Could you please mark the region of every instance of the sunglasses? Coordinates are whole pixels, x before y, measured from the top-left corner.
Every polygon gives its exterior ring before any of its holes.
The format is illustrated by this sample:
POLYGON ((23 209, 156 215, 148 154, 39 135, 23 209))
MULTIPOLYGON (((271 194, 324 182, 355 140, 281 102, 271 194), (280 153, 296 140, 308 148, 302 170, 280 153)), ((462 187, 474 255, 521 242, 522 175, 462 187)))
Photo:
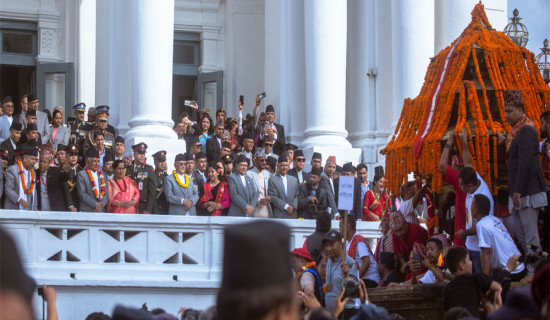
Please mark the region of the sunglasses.
POLYGON ((305 158, 296 158, 295 160, 299 162, 305 162, 305 158))
POLYGON ((200 144, 196 144, 192 146, 199 148, 202 148, 202 144, 198 143, 200 144))

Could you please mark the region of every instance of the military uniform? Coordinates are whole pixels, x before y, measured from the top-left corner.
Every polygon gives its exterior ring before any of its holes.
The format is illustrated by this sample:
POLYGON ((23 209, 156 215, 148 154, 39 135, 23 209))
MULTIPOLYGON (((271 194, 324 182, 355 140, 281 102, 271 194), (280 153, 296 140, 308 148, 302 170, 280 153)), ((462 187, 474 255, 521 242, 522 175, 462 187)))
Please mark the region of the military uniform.
MULTIPOLYGON (((91 128, 91 123, 86 121, 80 121, 72 120, 67 123, 68 128, 70 136, 69 137, 69 144, 74 144, 79 151, 79 162, 83 162, 83 146, 86 134, 91 128)), ((84 113, 86 108, 85 103, 79 103, 73 106, 74 113, 84 113)))
MULTIPOLYGON (((83 168, 78 164, 69 170, 68 176, 68 180, 62 184, 63 194, 66 206, 69 211, 73 207, 79 209, 79 200, 77 192, 77 182, 78 174, 83 168)), ((75 144, 68 146, 66 150, 67 154, 76 153, 78 154, 78 149, 75 144)))
MULTIPOLYGON (((168 214, 169 206, 165 195, 164 188, 164 180, 169 175, 165 172, 160 171, 157 166, 157 169, 155 171, 157 182, 157 190, 156 197, 155 206, 152 213, 157 214, 168 214)), ((166 151, 159 151, 153 155, 154 160, 156 164, 160 162, 166 162, 166 151)))
MULTIPOLYGON (((136 165, 135 162, 126 169, 126 175, 137 183, 140 194, 140 201, 138 207, 139 214, 145 212, 143 211, 153 212, 155 205, 157 193, 157 175, 155 172, 153 167, 147 164, 136 165)), ((147 148, 146 143, 140 143, 131 147, 135 152, 140 153, 145 153, 147 148)))

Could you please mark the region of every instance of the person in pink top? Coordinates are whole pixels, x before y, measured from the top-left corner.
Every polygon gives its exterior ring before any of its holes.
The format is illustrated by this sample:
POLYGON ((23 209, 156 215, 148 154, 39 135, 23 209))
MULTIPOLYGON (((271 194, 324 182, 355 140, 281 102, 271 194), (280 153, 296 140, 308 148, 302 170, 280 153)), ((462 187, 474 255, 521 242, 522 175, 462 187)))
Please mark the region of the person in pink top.
POLYGON ((113 165, 114 169, 114 178, 108 180, 108 191, 109 196, 107 208, 107 211, 113 213, 119 213, 134 214, 138 212, 138 207, 140 195, 138 187, 135 181, 126 176, 125 175, 125 169, 123 160, 115 160, 113 165))

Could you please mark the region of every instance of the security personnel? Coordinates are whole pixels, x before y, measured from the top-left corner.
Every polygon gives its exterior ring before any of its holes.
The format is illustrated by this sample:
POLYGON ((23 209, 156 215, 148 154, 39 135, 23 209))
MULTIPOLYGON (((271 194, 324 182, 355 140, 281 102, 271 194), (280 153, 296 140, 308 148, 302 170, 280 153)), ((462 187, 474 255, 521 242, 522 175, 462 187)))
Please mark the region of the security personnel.
POLYGON ((65 165, 62 166, 62 170, 69 173, 67 181, 62 184, 63 194, 66 206, 68 211, 77 212, 79 208, 79 200, 77 192, 77 185, 78 173, 83 169, 78 163, 79 151, 76 145, 72 144, 67 147, 66 152, 67 153, 65 165))
POLYGON ((155 167, 155 171, 157 180, 157 185, 156 202, 153 211, 154 214, 168 214, 168 203, 164 191, 164 180, 168 175, 166 171, 167 166, 166 163, 166 151, 162 150, 164 151, 159 151, 153 155, 155 167))
MULTIPOLYGON (((96 117, 96 121, 92 126, 92 130, 96 130, 99 124, 98 123, 98 116, 101 114, 105 114, 108 119, 110 107, 106 105, 101 105, 96 108, 97 115, 96 117)), ((112 134, 115 138, 118 135, 115 128, 112 125, 108 124, 107 125, 105 130, 112 134)))
POLYGON ((157 191, 157 182, 156 175, 152 166, 146 164, 146 155, 147 145, 142 142, 132 146, 134 153, 134 162, 126 171, 126 175, 136 182, 137 185, 140 192, 140 201, 138 207, 139 213, 150 214, 154 210, 157 191))
POLYGON ((75 119, 67 123, 69 130, 70 134, 70 138, 69 143, 71 144, 75 144, 78 146, 80 141, 82 141, 80 144, 82 143, 86 133, 90 126, 90 122, 84 121, 86 107, 85 103, 81 102, 73 106, 73 111, 75 119))
POLYGON ((103 133, 104 139, 104 148, 112 150, 115 143, 115 139, 114 135, 110 132, 106 130, 107 128, 108 114, 100 112, 97 113, 96 120, 96 124, 93 128, 93 130, 89 131, 86 135, 83 147, 84 149, 84 154, 86 154, 91 147, 96 147, 95 138, 96 132, 100 132, 103 133))

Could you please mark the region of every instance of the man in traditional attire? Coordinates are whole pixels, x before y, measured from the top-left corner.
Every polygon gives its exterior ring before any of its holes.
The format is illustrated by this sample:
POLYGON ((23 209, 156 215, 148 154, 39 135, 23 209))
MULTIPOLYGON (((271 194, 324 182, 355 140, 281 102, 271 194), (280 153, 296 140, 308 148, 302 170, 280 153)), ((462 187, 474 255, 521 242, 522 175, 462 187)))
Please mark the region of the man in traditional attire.
POLYGON ((89 150, 86 159, 87 166, 78 173, 78 193, 80 204, 80 211, 85 212, 105 212, 108 199, 107 177, 99 169, 99 152, 95 148, 89 150))
POLYGON ((269 180, 272 176, 269 171, 265 170, 266 162, 266 156, 263 150, 257 149, 254 157, 255 167, 247 171, 246 175, 252 178, 254 183, 254 188, 258 190, 259 194, 258 202, 257 202, 254 214, 255 217, 260 217, 265 218, 272 217, 271 207, 270 202, 270 197, 268 194, 268 190, 269 180))
POLYGON ((36 191, 34 167, 38 153, 36 148, 28 147, 24 149, 24 154, 21 160, 18 160, 17 163, 9 167, 6 174, 5 191, 5 196, 4 209, 26 210, 35 211, 39 208, 38 207, 37 195, 36 191))
POLYGON ((289 167, 289 157, 287 153, 283 152, 278 159, 277 167, 278 171, 274 176, 269 179, 269 186, 268 193, 271 198, 271 202, 273 211, 273 217, 281 219, 298 219, 298 214, 297 210, 298 206, 298 198, 299 188, 298 180, 294 177, 287 174, 289 167))
POLYGON ((53 156, 49 151, 43 151, 40 156, 39 164, 39 168, 36 174, 38 178, 36 183, 37 191, 37 197, 38 207, 40 211, 66 211, 66 207, 63 195, 62 185, 68 179, 68 174, 59 167, 52 164, 53 156))
POLYGON ((169 206, 168 215, 177 215, 196 216, 196 211, 195 206, 197 203, 199 198, 197 186, 192 181, 191 177, 185 174, 185 168, 186 162, 184 154, 180 154, 176 155, 174 166, 176 170, 165 179, 165 195, 169 206))

